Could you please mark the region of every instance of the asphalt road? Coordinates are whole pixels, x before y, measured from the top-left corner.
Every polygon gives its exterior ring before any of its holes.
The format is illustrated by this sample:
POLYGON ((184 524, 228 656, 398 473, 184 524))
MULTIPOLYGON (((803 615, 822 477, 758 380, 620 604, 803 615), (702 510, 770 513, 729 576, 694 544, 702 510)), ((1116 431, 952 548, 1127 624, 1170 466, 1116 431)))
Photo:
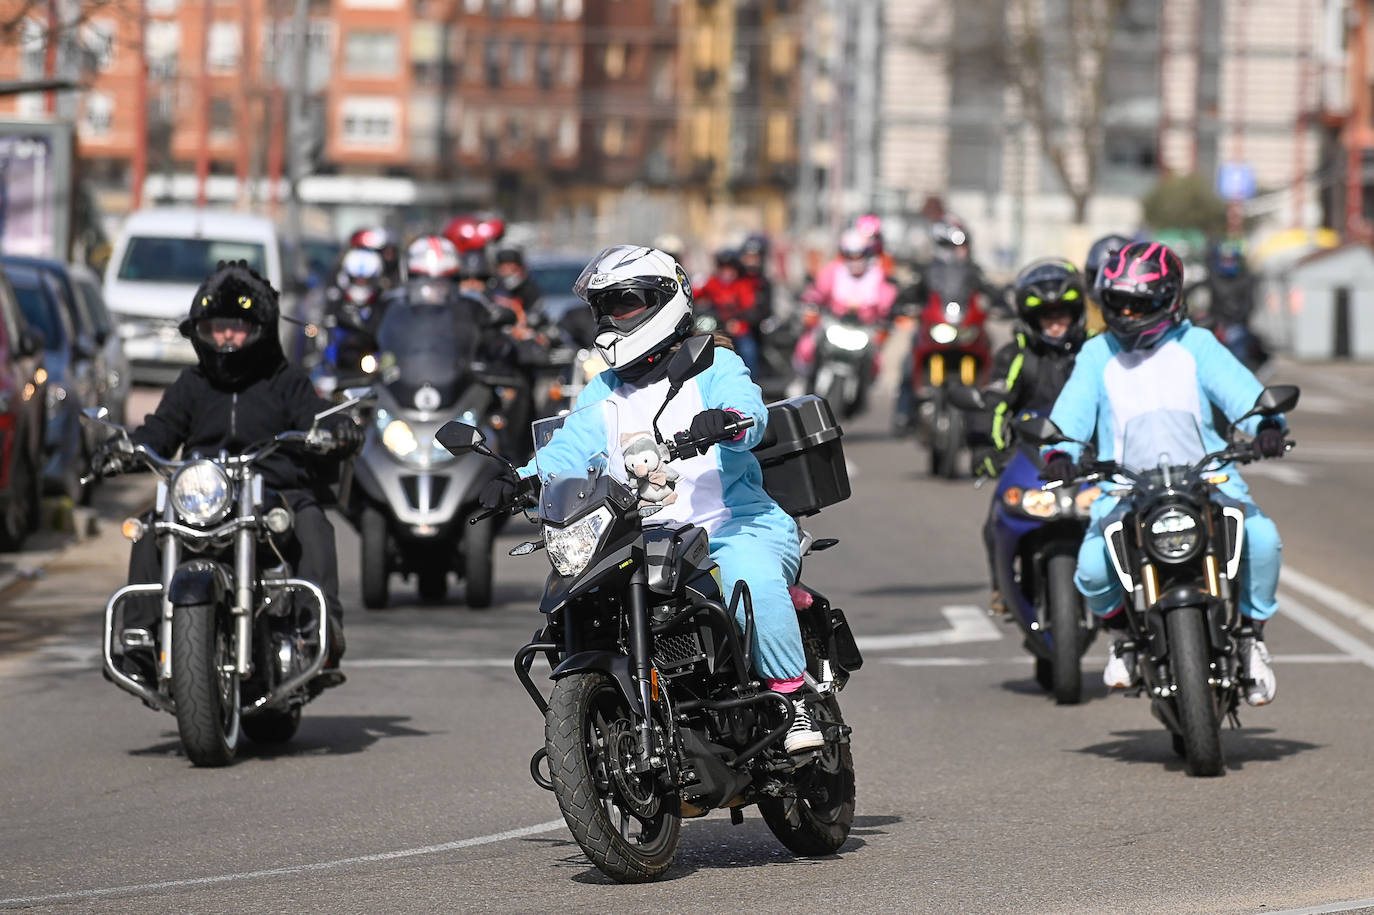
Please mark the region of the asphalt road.
POLYGON ((989 491, 926 479, 913 444, 885 439, 886 415, 876 412, 846 429, 855 497, 811 520, 807 527, 842 544, 808 562, 804 577, 845 608, 869 659, 842 696, 858 770, 858 812, 852 837, 837 856, 796 860, 775 841, 752 809, 738 828, 723 813, 685 823, 678 862, 660 884, 620 888, 592 868, 569 837, 552 796, 530 782, 526 763, 542 739, 542 720, 509 671, 511 654, 538 626, 531 603, 548 568, 542 554, 515 560, 499 551, 497 607, 421 606, 395 581, 400 607, 375 614, 359 609, 355 535, 340 526, 339 543, 349 630, 348 683, 309 706, 297 740, 282 750, 249 749, 232 769, 198 771, 180 755, 172 717, 150 711, 101 679, 95 660, 101 606, 121 580, 127 551, 114 524, 50 562, 45 576, 0 595, 0 621, 25 637, 0 640, 0 906, 76 912, 691 910, 991 912, 1269 912, 1374 897, 1374 780, 1368 778, 1374 738, 1374 609, 1363 603, 1373 522, 1366 487, 1373 437, 1374 367, 1286 367, 1275 380, 1302 383, 1305 403, 1290 417, 1300 447, 1287 459, 1246 473, 1261 505, 1279 521, 1286 564, 1280 615, 1268 630, 1281 685, 1274 706, 1242 712, 1243 727, 1223 734, 1229 771, 1220 779, 1189 779, 1144 700, 1107 695, 1100 684, 1101 641, 1089 651, 1086 704, 1058 708, 1035 687, 1015 630, 976 610, 987 597, 978 533, 989 491))

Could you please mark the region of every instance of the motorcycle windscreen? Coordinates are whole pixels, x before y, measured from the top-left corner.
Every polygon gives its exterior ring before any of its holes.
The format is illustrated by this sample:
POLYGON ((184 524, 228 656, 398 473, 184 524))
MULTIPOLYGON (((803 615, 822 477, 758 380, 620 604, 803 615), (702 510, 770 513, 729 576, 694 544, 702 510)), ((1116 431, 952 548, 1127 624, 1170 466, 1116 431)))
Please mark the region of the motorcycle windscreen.
MULTIPOLYGON (((536 472, 545 486, 555 479, 578 478, 594 480, 612 471, 609 456, 619 443, 618 413, 612 401, 600 401, 571 412, 539 420, 532 424, 536 472)), ((613 475, 625 482, 623 473, 613 475)))
POLYGON ((970 265, 964 262, 957 263, 938 261, 930 265, 927 275, 928 288, 946 305, 952 302, 967 308, 975 291, 974 273, 970 265))
POLYGON ((1196 414, 1186 411, 1160 409, 1141 414, 1127 421, 1118 444, 1118 462, 1132 470, 1142 471, 1168 466, 1174 467, 1194 464, 1207 454, 1196 414))
POLYGON ((438 410, 455 403, 469 383, 471 370, 477 352, 479 325, 466 311, 452 304, 423 304, 396 302, 389 307, 378 331, 378 341, 381 351, 380 364, 384 384, 400 405, 427 411, 438 410))

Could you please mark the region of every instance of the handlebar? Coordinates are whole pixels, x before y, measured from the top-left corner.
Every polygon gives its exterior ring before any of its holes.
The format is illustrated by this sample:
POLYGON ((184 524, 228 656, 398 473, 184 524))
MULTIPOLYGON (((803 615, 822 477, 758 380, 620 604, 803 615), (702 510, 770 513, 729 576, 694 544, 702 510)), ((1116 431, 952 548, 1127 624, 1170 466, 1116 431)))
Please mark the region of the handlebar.
MULTIPOLYGON (((1047 490, 1057 489, 1065 485, 1095 482, 1105 477, 1121 476, 1133 484, 1146 483, 1145 474, 1157 468, 1150 468, 1144 471, 1131 469, 1115 461, 1093 461, 1084 463, 1077 474, 1070 481, 1051 480, 1042 487, 1047 490)), ((1220 450, 1206 455, 1188 467, 1183 475, 1184 478, 1195 476, 1214 463, 1225 464, 1229 463, 1246 464, 1262 459, 1248 443, 1244 445, 1231 444, 1220 450)), ((1285 440, 1284 454, 1295 447, 1296 441, 1285 440)))
POLYGON ((680 431, 663 443, 669 460, 676 460, 693 457, 706 452, 709 448, 718 443, 731 440, 756 424, 752 417, 743 417, 727 425, 720 436, 704 440, 694 439, 688 431, 680 431))

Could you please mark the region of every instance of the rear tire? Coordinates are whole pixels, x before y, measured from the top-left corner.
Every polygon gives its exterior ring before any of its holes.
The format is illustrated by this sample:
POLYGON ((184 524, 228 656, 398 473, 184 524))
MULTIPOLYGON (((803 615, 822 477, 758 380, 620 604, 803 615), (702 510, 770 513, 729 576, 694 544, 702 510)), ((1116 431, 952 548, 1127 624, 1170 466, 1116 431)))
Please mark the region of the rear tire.
POLYGON ((282 744, 291 740, 297 731, 301 718, 301 708, 298 706, 288 711, 275 710, 262 712, 257 715, 242 719, 242 729, 245 735, 255 742, 265 744, 282 744))
MULTIPOLYGON (((760 797, 758 806, 769 829, 782 844, 799 857, 835 854, 848 838, 855 812, 855 782, 853 758, 849 744, 827 740, 821 756, 796 774, 798 797, 760 797)), ((812 710, 816 724, 825 731, 844 723, 836 697, 831 696, 814 704, 812 710)))
POLYGON ((555 682, 546 716, 546 745, 549 774, 567 826, 585 854, 597 868, 621 884, 646 882, 661 878, 673 861, 680 833, 680 801, 678 793, 657 793, 656 777, 627 774, 619 765, 616 745, 624 749, 633 742, 630 706, 616 684, 603 672, 583 672, 569 675, 555 682), (630 804, 646 804, 644 815, 632 811, 630 804), (642 797, 626 799, 626 789, 642 797), (639 835, 630 834, 636 826, 639 835))
POLYGON ((1053 691, 1056 702, 1062 705, 1080 703, 1082 695, 1081 659, 1083 640, 1082 624, 1083 618, 1082 599, 1073 581, 1076 568, 1076 557, 1072 555, 1054 555, 1048 560, 1047 568, 1050 633, 1052 645, 1053 691))
POLYGON ((361 548, 361 587, 364 606, 370 610, 385 609, 389 602, 389 589, 388 538, 386 517, 372 505, 363 505, 359 524, 361 548))
POLYGON ((495 518, 487 518, 474 525, 467 525, 461 547, 463 559, 465 586, 465 602, 470 609, 484 609, 490 606, 493 600, 493 541, 495 526, 495 518))
POLYGON ((946 479, 955 479, 958 475, 958 460, 965 434, 963 413, 942 399, 938 403, 932 422, 932 473, 946 479))
POLYGON ((1224 775, 1224 761, 1220 738, 1220 718, 1215 690, 1208 684, 1209 652, 1203 612, 1196 608, 1182 608, 1170 612, 1166 618, 1171 673, 1178 690, 1174 701, 1182 731, 1188 773, 1199 778, 1224 775))
POLYGON ((172 619, 172 694, 181 742, 188 758, 197 767, 223 767, 234 760, 240 736, 240 687, 238 674, 234 670, 235 658, 232 616, 210 604, 175 606, 172 619))

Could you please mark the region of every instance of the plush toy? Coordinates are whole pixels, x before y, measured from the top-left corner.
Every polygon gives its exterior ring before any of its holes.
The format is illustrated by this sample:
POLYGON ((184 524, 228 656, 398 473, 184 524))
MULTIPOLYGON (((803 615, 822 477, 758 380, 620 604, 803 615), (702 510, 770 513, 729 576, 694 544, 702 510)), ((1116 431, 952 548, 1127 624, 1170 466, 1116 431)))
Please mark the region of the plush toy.
POLYGON ((666 464, 666 459, 653 435, 647 431, 621 435, 621 446, 627 471, 637 483, 642 505, 666 505, 674 503, 678 497, 675 490, 680 474, 666 464))

